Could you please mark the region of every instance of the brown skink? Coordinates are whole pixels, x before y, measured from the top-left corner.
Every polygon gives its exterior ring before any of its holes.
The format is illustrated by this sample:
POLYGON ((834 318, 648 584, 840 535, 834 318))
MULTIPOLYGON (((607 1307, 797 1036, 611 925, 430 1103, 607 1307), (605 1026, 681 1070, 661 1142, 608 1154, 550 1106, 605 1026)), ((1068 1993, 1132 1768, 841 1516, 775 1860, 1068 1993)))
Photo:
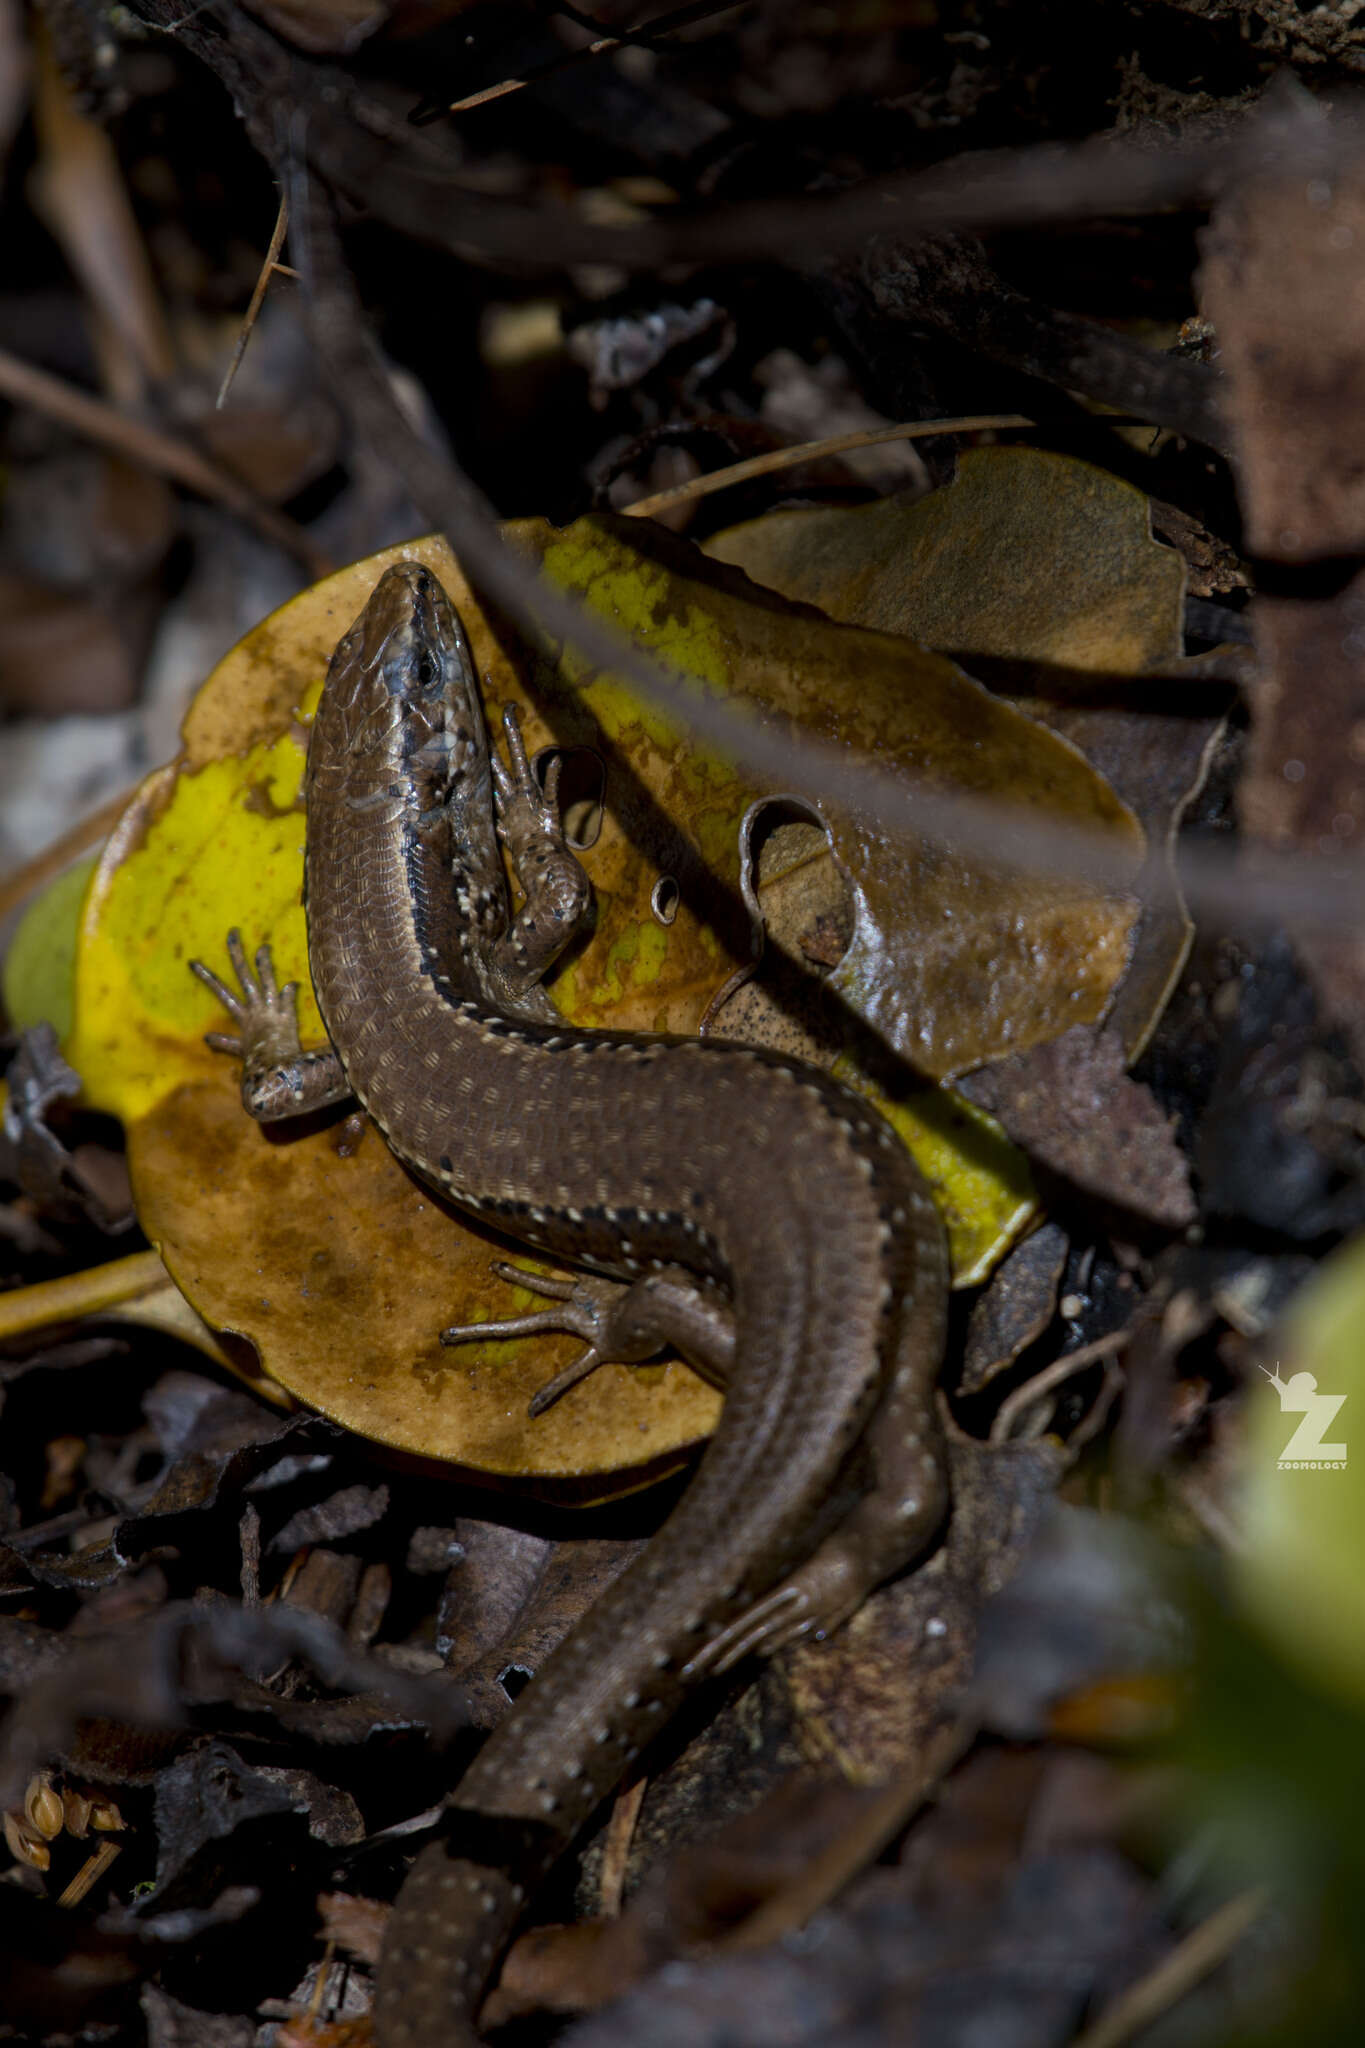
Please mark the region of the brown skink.
POLYGON ((553 765, 542 791, 507 713, 508 765, 491 754, 465 638, 442 587, 424 567, 390 568, 333 658, 310 740, 307 773, 306 899, 310 968, 330 1047, 300 1051, 292 986, 277 990, 265 947, 253 973, 235 933, 228 942, 241 993, 195 965, 237 1020, 241 1035, 210 1041, 243 1059, 243 1100, 256 1116, 283 1117, 353 1093, 401 1159, 434 1190, 499 1230, 608 1278, 582 1281, 559 1305, 501 1327, 567 1327, 587 1340, 580 1367, 677 1348, 727 1391, 722 1418, 674 1515, 537 1674, 454 1789, 439 1837, 420 1852, 396 1903, 381 1964, 375 2018, 380 2048, 436 2048, 474 2041, 482 1992, 533 1888, 693 1686, 749 1654, 839 1626, 879 1581, 910 1561, 936 1533, 947 1487, 934 1399, 948 1290, 942 1224, 911 1160, 889 1127, 864 1100, 802 1062, 724 1042, 574 1029, 557 1013, 539 982, 590 910, 590 887, 560 828, 553 765), (506 846, 526 901, 514 914, 499 839, 506 846))

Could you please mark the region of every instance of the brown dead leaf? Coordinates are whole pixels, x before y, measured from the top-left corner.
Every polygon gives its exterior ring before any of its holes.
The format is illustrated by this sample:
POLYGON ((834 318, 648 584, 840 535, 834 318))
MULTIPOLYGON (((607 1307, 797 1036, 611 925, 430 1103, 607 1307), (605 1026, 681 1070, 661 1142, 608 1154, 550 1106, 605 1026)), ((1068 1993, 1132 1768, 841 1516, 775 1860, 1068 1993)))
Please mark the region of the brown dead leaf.
MULTIPOLYGON (((506 1619, 496 1637, 480 1631, 480 1641, 468 1661, 460 1662, 451 1654, 447 1665, 459 1678, 475 1724, 492 1726, 501 1717, 514 1697, 604 1590, 640 1552, 642 1541, 628 1538, 590 1537, 551 1545, 536 1576, 512 1574, 503 1588, 506 1619)), ((453 1607, 477 1596, 477 1586, 465 1593, 460 1584, 460 1566, 451 1575, 446 1596, 453 1607)))
POLYGON ((497 1982, 481 2007, 480 2026, 490 2030, 542 2010, 566 2013, 589 2011, 605 2003, 656 1965, 641 1939, 641 1929, 634 1914, 623 1920, 593 1920, 536 1926, 519 1936, 505 1958, 497 1982))
POLYGON ((373 1900, 342 1892, 319 1895, 318 1903, 320 1931, 324 1939, 334 1942, 358 1960, 372 1967, 377 1963, 390 1909, 373 1900))
POLYGON ((1002 1262, 974 1304, 969 1319, 964 1360, 958 1390, 962 1395, 979 1392, 1041 1334, 1055 1314, 1058 1289, 1068 1253, 1068 1237, 1059 1225, 1049 1221, 1027 1238, 1002 1262))
POLYGON ((878 626, 947 652, 1039 662, 1092 674, 1133 674, 1179 654, 1183 571, 1178 557, 1152 540, 1143 494, 1086 463, 1038 450, 987 448, 963 455, 955 482, 924 497, 891 497, 864 508, 781 512, 715 536, 705 552, 743 567, 758 580, 836 616, 878 626))
MULTIPOLYGON (((332 1129, 275 1141, 243 1115, 230 1074, 180 1088, 129 1129, 129 1157, 143 1223, 184 1292, 217 1327, 249 1337, 316 1409, 369 1435, 492 1471, 527 1472, 527 1404, 546 1375, 544 1350, 531 1344, 442 1348, 438 1333, 452 1318, 491 1319, 521 1301, 490 1274, 489 1261, 509 1247, 452 1216, 407 1176, 374 1130, 365 1132, 359 1161, 339 1154, 332 1129), (348 1330, 369 1334, 355 1347, 337 1337, 348 1330), (192 1200, 186 1162, 194 1160, 192 1200)), ((620 1399, 604 1399, 604 1373, 587 1401, 560 1403, 534 1424, 533 1471, 551 1478, 607 1469, 626 1451, 634 1469, 667 1468, 711 1427, 718 1398, 684 1366, 676 1363, 610 1371, 620 1399)))
POLYGON ((1163 1114, 1150 1090, 1126 1074, 1122 1040, 1111 1028, 1096 1033, 1079 1026, 1052 1043, 1018 1058, 998 1062, 963 1081, 964 1092, 997 1117, 1032 1157, 1092 1196, 1166 1229, 1178 1230, 1194 1222, 1197 1213, 1187 1161, 1175 1140, 1173 1118, 1163 1114))
MULTIPOLYGON (((905 635, 946 654, 1075 745, 1141 820, 1149 838, 1149 861, 1169 873, 1170 847, 1184 807, 1201 785, 1227 694, 1182 678, 1184 567, 1177 553, 1153 540, 1147 501, 1134 487, 1074 459, 1025 448, 988 448, 967 453, 952 484, 925 497, 890 498, 863 508, 783 512, 730 530, 707 543, 707 552, 743 567, 759 581, 839 617, 905 635)), ((1191 928, 1181 913, 1148 911, 1143 915, 1117 1001, 1130 1058, 1141 1049, 1183 964, 1191 928)))
POLYGON ((490 2027, 543 2008, 561 2012, 595 2010, 681 1953, 725 1941, 759 1905, 773 1899, 804 1872, 876 1796, 874 1792, 804 1770, 785 1775, 752 1811, 726 1822, 706 1840, 689 1842, 651 1869, 621 1917, 537 1928, 521 1937, 508 1954, 496 1991, 483 2009, 483 2025, 490 2027))
POLYGON ((552 1539, 500 1523, 461 1516, 451 1532, 459 1546, 446 1574, 438 1620, 438 1644, 448 1669, 458 1676, 469 1672, 478 1662, 491 1661, 539 1587, 554 1546, 552 1539))

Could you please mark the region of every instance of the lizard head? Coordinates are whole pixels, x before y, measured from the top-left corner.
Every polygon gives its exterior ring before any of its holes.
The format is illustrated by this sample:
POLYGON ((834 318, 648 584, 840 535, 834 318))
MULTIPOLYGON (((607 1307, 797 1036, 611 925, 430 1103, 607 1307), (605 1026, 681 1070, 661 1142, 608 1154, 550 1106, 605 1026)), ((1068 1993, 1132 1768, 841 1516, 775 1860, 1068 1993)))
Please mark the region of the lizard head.
POLYGON ((452 782, 467 768, 483 730, 472 665, 461 625, 439 580, 420 563, 405 562, 389 567, 333 657, 318 719, 333 723, 335 757, 352 760, 369 753, 392 764, 397 753, 430 802, 441 803, 452 782), (395 751, 394 725, 402 726, 401 739, 395 751))

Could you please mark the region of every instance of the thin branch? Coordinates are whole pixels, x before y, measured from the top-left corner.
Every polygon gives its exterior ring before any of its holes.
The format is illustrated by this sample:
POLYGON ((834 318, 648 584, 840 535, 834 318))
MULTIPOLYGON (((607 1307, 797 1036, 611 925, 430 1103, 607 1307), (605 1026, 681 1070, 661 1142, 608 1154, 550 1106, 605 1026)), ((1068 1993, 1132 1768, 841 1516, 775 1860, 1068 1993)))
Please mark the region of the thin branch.
POLYGON ((906 236, 990 230, 1202 206, 1240 180, 1273 172, 1319 177, 1362 146, 1361 100, 1342 96, 1331 114, 1297 101, 1253 109, 1239 122, 1193 122, 1176 139, 1151 130, 966 155, 925 170, 879 176, 838 193, 749 201, 608 227, 588 220, 575 207, 535 205, 478 191, 459 182, 464 157, 451 130, 413 130, 396 96, 360 82, 338 66, 298 56, 229 0, 217 0, 210 15, 176 0, 131 0, 139 19, 178 38, 217 73, 238 104, 252 139, 270 160, 278 160, 281 109, 303 114, 308 160, 331 186, 423 243, 554 273, 589 262, 646 272, 677 264, 793 259, 858 247, 876 232, 906 236))
POLYGON ((990 414, 905 422, 874 430, 861 430, 775 449, 694 478, 687 483, 639 499, 624 508, 628 516, 645 518, 759 477, 811 462, 892 442, 945 435, 1032 427, 1037 423, 1019 414, 990 414))
POLYGON ((1127 1347, 1133 1337, 1130 1329, 1108 1333, 1059 1357, 1009 1394, 1002 1402, 991 1425, 990 1442, 1008 1443, 1016 1420, 1044 1397, 1078 1373, 1102 1361, 1106 1361, 1127 1347))
MULTIPOLYGON (((748 0, 697 0, 651 22, 645 30, 620 29, 597 37, 589 45, 563 54, 514 77, 510 77, 446 105, 428 102, 415 109, 409 117, 414 126, 424 126, 446 114, 462 114, 565 72, 602 55, 624 47, 637 46, 652 49, 661 46, 668 35, 704 19, 748 4, 748 0)), ((586 28, 591 19, 568 7, 558 10, 586 28)))
POLYGON ((1072 2048, 1119 2048, 1156 2021, 1227 1958, 1265 1910, 1270 1896, 1264 1887, 1254 1887, 1240 1893, 1213 1912, 1148 1974, 1119 1995, 1086 2030, 1075 2038, 1072 2048))
POLYGON ((123 1844, 107 1839, 94 1850, 55 1901, 58 1908, 70 1909, 83 1902, 90 1892, 108 1871, 121 1852, 123 1844))
POLYGON ((602 1865, 598 1881, 599 1912, 606 1917, 620 1917, 630 1851, 638 1819, 650 1780, 646 1777, 637 1778, 616 1796, 603 1836, 602 1865))
POLYGON ((278 261, 287 232, 288 220, 287 200, 281 197, 269 245, 261 266, 249 304, 246 310, 232 356, 221 383, 215 403, 216 411, 223 408, 257 320, 272 276, 281 268, 278 261))
POLYGON ((301 527, 260 500, 246 485, 186 443, 122 413, 110 405, 0 349, 0 395, 44 413, 84 437, 190 489, 241 517, 297 561, 315 578, 329 572, 332 564, 301 527))

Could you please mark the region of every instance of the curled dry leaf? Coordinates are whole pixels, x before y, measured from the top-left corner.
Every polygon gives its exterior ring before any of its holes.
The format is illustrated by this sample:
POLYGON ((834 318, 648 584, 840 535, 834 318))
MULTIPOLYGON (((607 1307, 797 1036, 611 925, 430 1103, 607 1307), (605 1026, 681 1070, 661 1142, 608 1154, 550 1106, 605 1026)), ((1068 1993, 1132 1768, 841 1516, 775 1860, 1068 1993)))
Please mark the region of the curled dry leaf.
MULTIPOLYGON (((1186 1166, 1156 1105, 1121 1069, 1145 1044, 1183 965, 1192 931, 1174 886, 1172 846, 1185 806, 1201 785, 1221 723, 1226 686, 1206 684, 1181 656, 1185 573, 1181 558, 1152 539, 1147 501, 1128 484, 1068 458, 1028 449, 986 449, 964 457, 955 483, 921 500, 887 500, 859 510, 784 513, 721 536, 711 548, 787 594, 817 599, 838 616, 903 631, 955 656, 1027 712, 1070 740, 1144 822, 1150 846, 1139 886, 1160 899, 1142 913, 1103 1039, 1088 1042, 1095 1016, 1063 1018, 1052 1035, 1071 1048, 1066 1074, 1087 1078, 1066 1103, 1055 1097, 1058 1063, 1036 1038, 1010 1052, 984 1055, 988 1071, 969 1080, 966 1093, 1053 1170, 1166 1227, 1181 1227, 1194 1214, 1186 1166), (1115 1118, 1142 1132, 1142 1152, 1102 1154, 1093 1134, 1115 1118)), ((1072 964, 1065 950, 1039 950, 1041 976, 1064 1003, 1072 964)))
MULTIPOLYGON (((903 634, 952 657, 1076 747, 1142 822, 1149 839, 1148 863, 1169 869, 1171 843, 1185 806, 1201 785, 1224 705, 1183 663, 1182 623, 1185 571, 1180 556, 1152 538, 1148 502, 1137 489, 1087 464, 1038 450, 989 448, 965 455, 954 483, 924 498, 891 498, 863 508, 782 512, 734 529, 708 542, 708 551, 786 595, 819 605, 833 616, 903 634)), ((1191 927, 1178 908, 1143 912, 1117 999, 1117 1021, 1131 1058, 1145 1042, 1184 962, 1191 927)), ((1063 925, 1056 945, 1040 930, 1034 970, 1051 1003, 1055 1025, 977 1054, 981 1061, 1020 1049, 1098 1015, 1086 978, 1073 983, 1075 937, 1063 925)), ((1023 752, 1002 764, 1001 795, 1015 799, 1036 767, 1023 752)), ((898 948, 918 942, 913 928, 891 928, 886 942, 898 948)))

